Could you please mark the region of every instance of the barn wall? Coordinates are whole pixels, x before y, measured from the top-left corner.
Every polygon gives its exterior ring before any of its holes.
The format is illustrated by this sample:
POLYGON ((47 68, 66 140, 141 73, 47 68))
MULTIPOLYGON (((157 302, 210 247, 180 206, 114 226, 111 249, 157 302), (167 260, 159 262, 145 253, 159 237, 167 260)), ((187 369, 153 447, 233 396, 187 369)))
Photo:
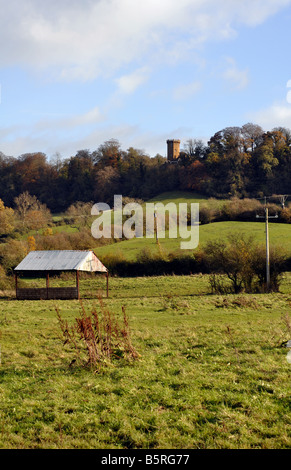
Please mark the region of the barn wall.
POLYGON ((62 287, 58 288, 18 288, 16 293, 17 299, 22 300, 36 300, 59 299, 78 299, 78 291, 77 287, 62 287))

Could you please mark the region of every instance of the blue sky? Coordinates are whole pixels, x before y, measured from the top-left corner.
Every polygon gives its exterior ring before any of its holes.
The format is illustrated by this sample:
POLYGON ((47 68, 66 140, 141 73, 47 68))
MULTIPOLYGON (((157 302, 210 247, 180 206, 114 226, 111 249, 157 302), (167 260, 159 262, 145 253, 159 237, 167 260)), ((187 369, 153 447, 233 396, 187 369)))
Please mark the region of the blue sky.
POLYGON ((0 26, 0 77, 1 93, 0 116, 0 152, 17 157, 23 153, 42 151, 51 159, 57 152, 64 158, 74 155, 81 149, 93 150, 110 138, 118 139, 124 151, 131 146, 142 149, 151 156, 166 153, 166 139, 180 138, 182 145, 190 138, 208 140, 215 132, 228 126, 240 126, 248 122, 259 123, 266 131, 278 126, 291 127, 291 104, 287 99, 287 83, 291 78, 290 46, 291 0, 148 0, 142 3, 135 0, 16 0, 0 0, 1 9, 0 26))

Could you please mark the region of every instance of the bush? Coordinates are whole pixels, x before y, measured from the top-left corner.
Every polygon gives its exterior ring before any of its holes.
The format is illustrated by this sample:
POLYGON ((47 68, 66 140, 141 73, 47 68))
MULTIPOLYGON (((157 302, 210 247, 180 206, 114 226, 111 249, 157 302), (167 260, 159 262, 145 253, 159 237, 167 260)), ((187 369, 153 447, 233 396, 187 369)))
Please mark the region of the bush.
POLYGON ((7 276, 4 268, 0 265, 0 290, 2 290, 11 289, 13 285, 12 278, 7 276))
POLYGON ((113 253, 109 253, 105 255, 100 256, 99 258, 102 263, 107 267, 111 274, 115 274, 117 266, 126 262, 123 253, 118 249, 113 253))
MULTIPOLYGON (((246 198, 242 199, 237 198, 233 198, 229 201, 224 202, 221 208, 220 213, 220 220, 243 221, 254 221, 257 213, 262 212, 263 208, 262 204, 256 199, 250 199, 246 198)), ((274 209, 273 205, 271 209, 274 209)))
MULTIPOLYGON (((283 249, 276 248, 278 249, 270 248, 270 282, 269 291, 278 291, 282 277, 284 270, 285 272, 286 266, 287 257, 283 249)), ((254 250, 252 258, 252 271, 256 274, 257 278, 257 283, 256 290, 264 292, 268 290, 267 287, 266 260, 266 252, 264 247, 258 247, 254 250)))
POLYGON ((93 238, 90 231, 85 228, 78 232, 58 232, 54 234, 48 234, 40 235, 36 236, 36 249, 39 250, 87 250, 96 245, 96 242, 93 238))
POLYGON ((217 217, 217 213, 215 209, 209 206, 204 204, 205 205, 200 205, 199 210, 199 221, 201 224, 202 225, 210 223, 217 217))
POLYGON ((13 274, 13 270, 22 260, 27 254, 29 250, 27 242, 11 239, 6 243, 0 246, 0 260, 1 264, 5 270, 8 275, 13 274))
MULTIPOLYGON (((266 274, 266 256, 264 248, 254 243, 252 237, 238 237, 235 235, 229 237, 227 242, 211 242, 205 247, 204 251, 210 274, 210 285, 213 293, 225 294, 230 292, 237 293, 244 291, 249 292, 267 291, 266 274)), ((280 250, 274 248, 270 250, 270 280, 269 291, 278 291, 282 273, 286 267, 286 255, 280 250)))
POLYGON ((115 314, 106 309, 100 298, 100 311, 94 310, 87 314, 81 302, 81 312, 79 317, 76 317, 74 326, 69 327, 67 321, 62 320, 59 310, 56 308, 58 318, 60 326, 64 339, 64 344, 71 346, 77 355, 77 358, 85 365, 96 367, 100 369, 101 365, 105 365, 115 359, 121 358, 130 359, 137 359, 139 355, 131 343, 131 338, 128 320, 124 307, 122 307, 123 318, 121 322, 115 314))
POLYGON ((287 223, 291 223, 291 209, 289 206, 288 208, 284 208, 281 212, 281 218, 283 222, 287 223))

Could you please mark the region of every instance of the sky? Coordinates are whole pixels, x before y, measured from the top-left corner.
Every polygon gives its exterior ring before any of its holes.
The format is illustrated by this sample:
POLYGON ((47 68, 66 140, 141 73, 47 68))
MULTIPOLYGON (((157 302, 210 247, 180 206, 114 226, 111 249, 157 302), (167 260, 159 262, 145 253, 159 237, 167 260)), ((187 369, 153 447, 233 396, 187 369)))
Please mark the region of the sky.
POLYGON ((109 139, 118 139, 124 151, 133 146, 153 157, 158 153, 166 157, 166 139, 180 139, 182 148, 189 138, 206 141, 216 132, 228 126, 241 126, 248 122, 259 124, 265 131, 280 126, 291 128, 291 65, 290 56, 291 34, 291 0, 147 0, 143 2, 133 0, 10 0, 0 0, 0 151, 7 155, 17 157, 28 152, 44 152, 50 160, 57 155, 67 159, 82 149, 93 151, 109 139))

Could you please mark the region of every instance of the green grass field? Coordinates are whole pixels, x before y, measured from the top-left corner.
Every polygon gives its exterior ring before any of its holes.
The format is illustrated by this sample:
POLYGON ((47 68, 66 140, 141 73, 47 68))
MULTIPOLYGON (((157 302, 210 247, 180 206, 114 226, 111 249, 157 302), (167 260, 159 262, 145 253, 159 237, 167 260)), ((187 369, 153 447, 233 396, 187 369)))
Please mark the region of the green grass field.
MULTIPOLYGON (((109 277, 109 298, 105 298, 106 280, 101 276, 79 275, 82 304, 87 312, 99 307, 99 297, 103 296, 104 306, 121 318, 123 307, 128 315, 132 343, 140 355, 138 360, 115 359, 105 367, 86 368, 77 358, 73 349, 64 343, 56 311, 72 326, 81 312, 80 301, 16 301, 14 291, 0 291, 0 449, 291 449, 291 407, 290 380, 291 364, 287 360, 288 349, 282 344, 291 338, 291 273, 285 273, 279 293, 265 294, 211 295, 208 276, 200 274, 184 276, 160 276, 127 278, 109 277)), ((261 243, 265 242, 265 224, 254 222, 219 222, 200 226, 200 246, 211 240, 223 240, 232 233, 251 235, 261 243)), ((97 256, 122 253, 125 259, 133 260, 147 247, 152 251, 159 249, 154 239, 139 238, 95 248, 97 256)), ((291 225, 270 224, 270 244, 284 247, 291 254, 291 225)), ((163 193, 150 202, 207 202, 196 193, 163 193)), ((161 249, 167 252, 179 249, 181 239, 160 239, 161 249)), ((74 285, 76 279, 67 275, 50 279, 50 286, 74 285)), ((32 287, 45 286, 45 279, 23 280, 32 287)), ((209 200, 209 204, 221 204, 215 200, 209 200)), ((62 231, 62 224, 56 230, 62 231)))
POLYGON ((213 199, 208 199, 204 196, 198 193, 190 191, 172 191, 170 192, 166 192, 162 193, 155 197, 145 202, 161 202, 164 204, 171 202, 173 202, 177 204, 182 203, 203 203, 203 202, 217 206, 226 201, 221 201, 213 199))
MULTIPOLYGON (((262 244, 265 244, 265 224, 254 219, 254 222, 242 222, 230 221, 210 223, 199 227, 199 244, 202 248, 208 241, 224 240, 231 234, 253 236, 255 240, 262 244)), ((152 252, 159 251, 155 238, 148 238, 145 237, 128 240, 123 240, 113 244, 102 246, 96 246, 94 250, 98 256, 118 253, 128 260, 135 260, 144 248, 150 249, 152 252)), ((176 204, 183 203, 196 203, 205 204, 209 207, 217 208, 224 204, 226 200, 208 199, 199 194, 187 191, 165 192, 146 202, 161 202, 165 204, 172 202, 176 204)), ((284 248, 287 253, 291 255, 291 225, 287 224, 270 222, 269 226, 270 246, 275 246, 284 248)), ((169 234, 167 230, 164 238, 159 238, 159 242, 160 246, 165 253, 172 252, 180 249, 182 238, 169 238, 169 234)))
MULTIPOLYGON (((217 222, 205 225, 199 226, 199 243, 202 248, 208 241, 220 241, 225 239, 231 234, 253 236, 255 240, 262 244, 265 244, 265 224, 258 222, 242 222, 228 221, 226 222, 217 222)), ((155 238, 145 238, 136 238, 129 240, 124 240, 114 244, 98 247, 94 250, 98 256, 106 255, 110 253, 114 254, 116 251, 122 254, 126 260, 135 260, 138 255, 144 248, 148 248, 154 252, 159 250, 155 238)), ((284 248, 287 253, 291 255, 291 224, 270 223, 269 228, 270 246, 275 246, 284 248)), ((183 240, 179 237, 176 239, 170 238, 166 232, 164 239, 160 238, 159 241, 161 247, 166 253, 180 249, 180 244, 183 240)))
MULTIPOLYGON (((74 352, 63 344, 55 307, 59 308, 62 317, 72 325, 81 310, 78 301, 16 301, 8 296, 0 301, 0 342, 1 354, 0 377, 0 449, 139 449, 229 449, 252 448, 282 449, 291 447, 290 372, 291 365, 287 361, 287 349, 281 346, 282 342, 290 339, 291 275, 286 275, 279 294, 224 296, 209 295, 206 275, 126 279, 110 278, 110 297, 104 300, 105 306, 120 316, 123 305, 129 317, 132 342, 141 358, 130 363, 120 359, 100 371, 87 369, 77 362, 70 367, 74 352)), ((83 276, 81 280, 83 303, 88 312, 98 304, 98 291, 103 287, 103 279, 83 276)))

